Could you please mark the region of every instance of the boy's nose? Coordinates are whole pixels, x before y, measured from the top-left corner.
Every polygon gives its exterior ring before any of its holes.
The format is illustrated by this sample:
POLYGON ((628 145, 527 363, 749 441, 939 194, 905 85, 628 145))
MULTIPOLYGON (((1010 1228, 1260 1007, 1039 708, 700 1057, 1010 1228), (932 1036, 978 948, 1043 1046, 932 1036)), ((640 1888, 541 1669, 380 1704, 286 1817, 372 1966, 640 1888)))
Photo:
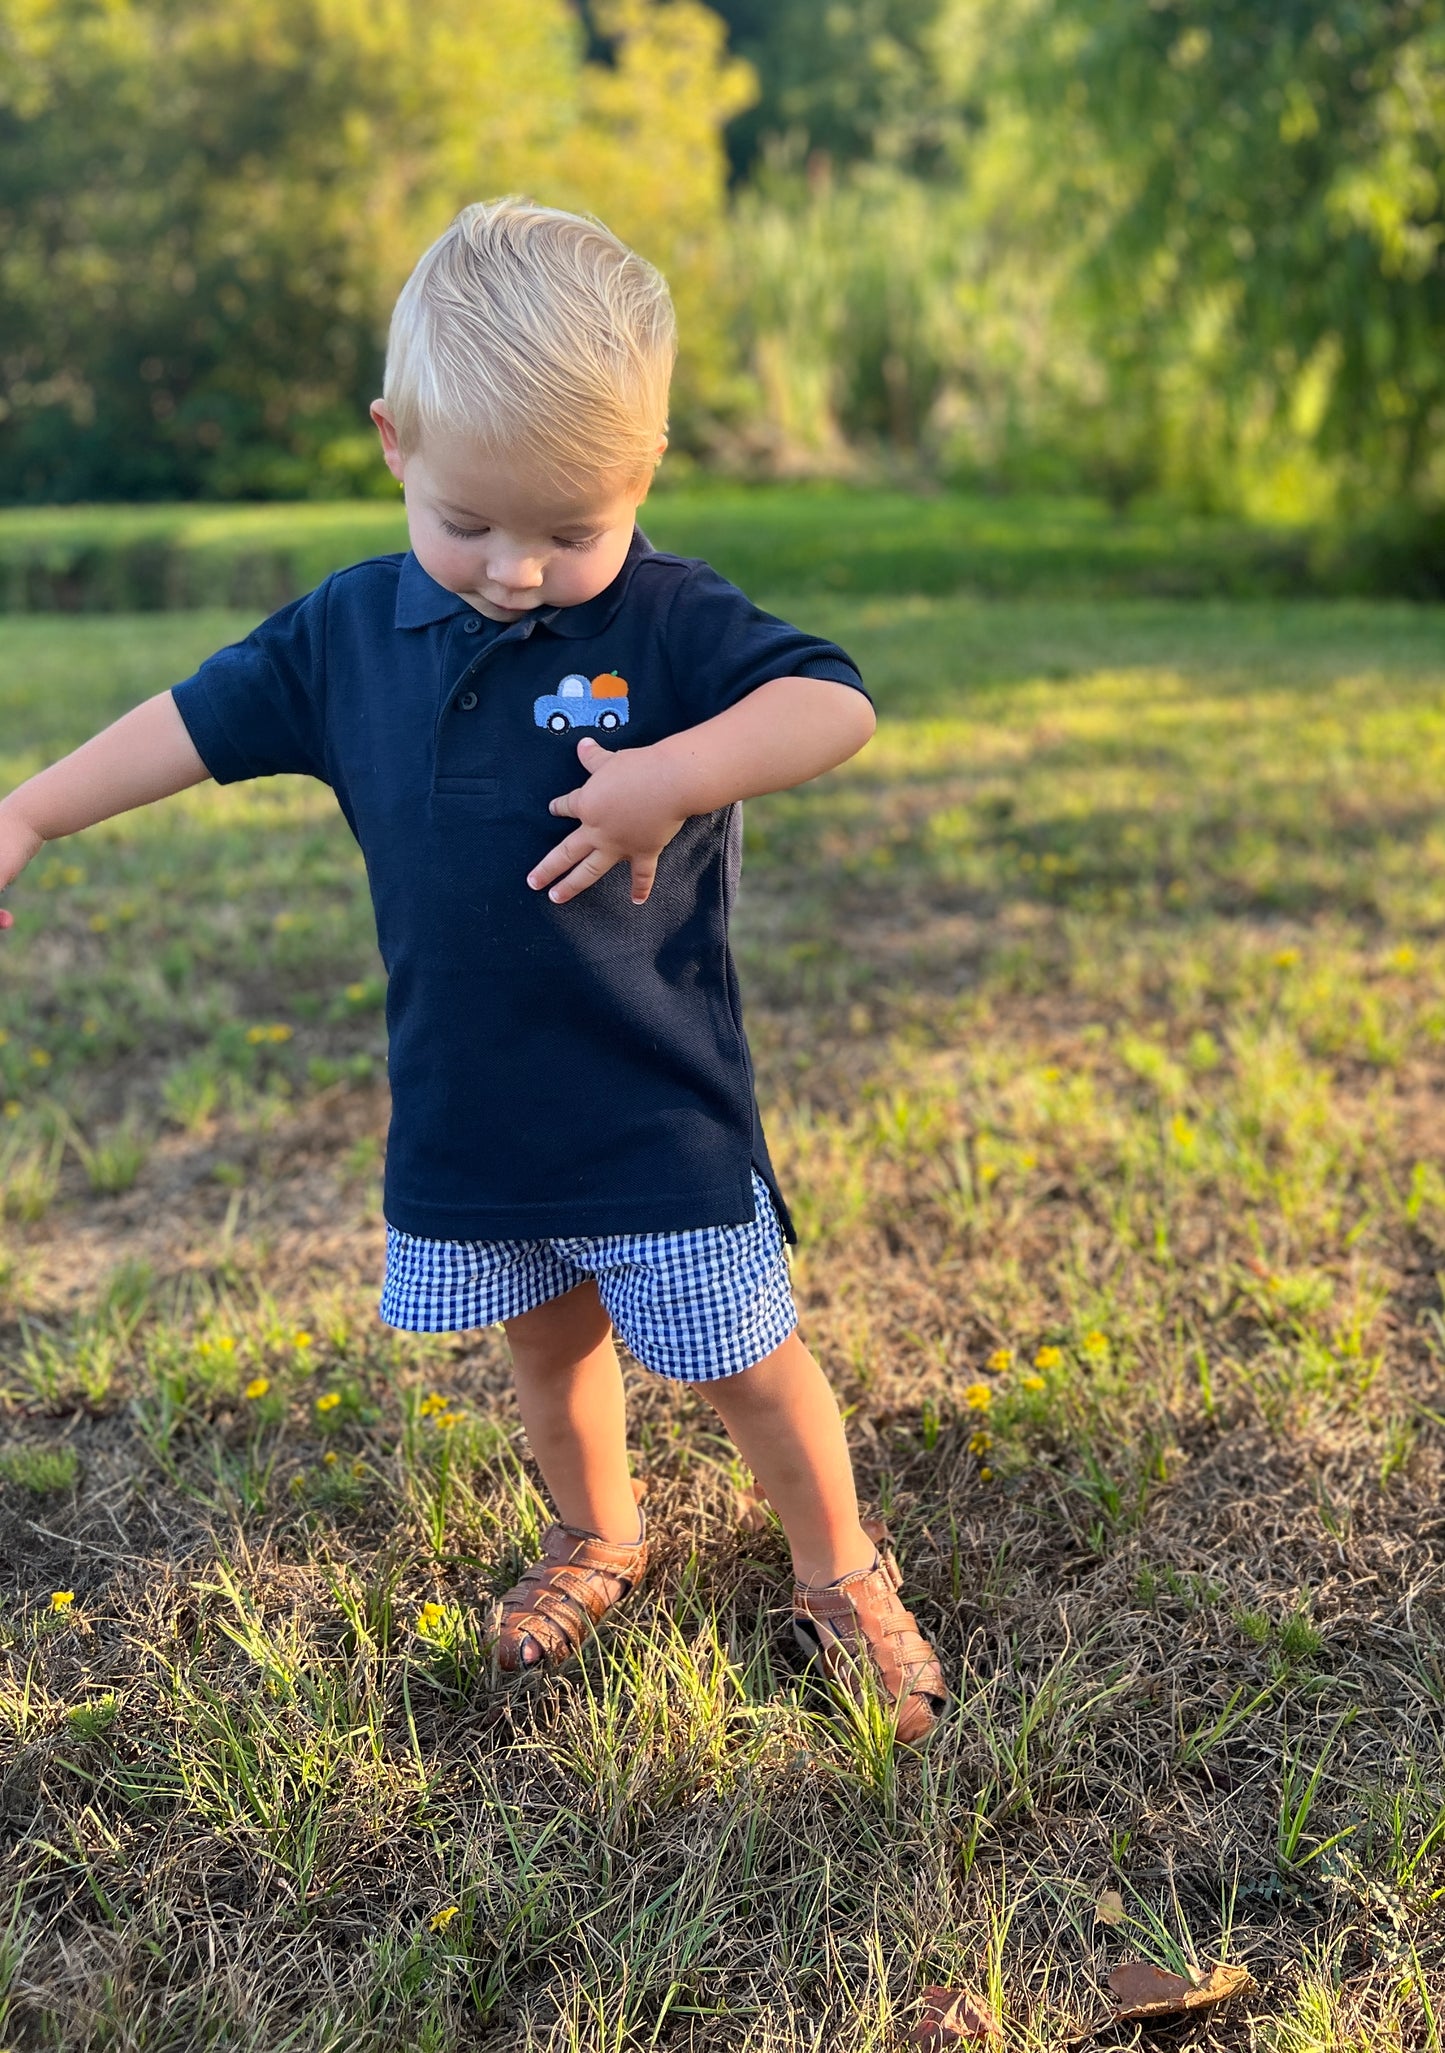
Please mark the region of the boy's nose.
POLYGON ((544 580, 539 559, 521 558, 497 558, 489 566, 489 575, 493 583, 500 588, 516 592, 538 588, 544 580))

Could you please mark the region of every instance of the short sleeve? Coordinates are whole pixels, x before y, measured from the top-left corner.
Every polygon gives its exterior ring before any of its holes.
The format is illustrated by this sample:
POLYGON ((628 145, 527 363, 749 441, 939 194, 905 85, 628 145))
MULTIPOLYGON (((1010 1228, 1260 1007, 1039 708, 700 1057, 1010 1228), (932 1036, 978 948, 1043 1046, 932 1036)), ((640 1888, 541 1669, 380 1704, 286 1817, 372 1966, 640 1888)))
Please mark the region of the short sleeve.
POLYGON ((803 676, 829 679, 865 692, 858 669, 840 646, 809 634, 763 611, 707 564, 697 564, 681 582, 667 617, 666 642, 675 686, 692 720, 698 723, 735 704, 764 683, 780 676, 803 676))
POLYGON ((326 782, 324 720, 326 584, 263 621, 246 639, 208 658, 193 676, 172 688, 172 695, 191 738, 209 773, 220 784, 284 773, 306 774, 326 782))

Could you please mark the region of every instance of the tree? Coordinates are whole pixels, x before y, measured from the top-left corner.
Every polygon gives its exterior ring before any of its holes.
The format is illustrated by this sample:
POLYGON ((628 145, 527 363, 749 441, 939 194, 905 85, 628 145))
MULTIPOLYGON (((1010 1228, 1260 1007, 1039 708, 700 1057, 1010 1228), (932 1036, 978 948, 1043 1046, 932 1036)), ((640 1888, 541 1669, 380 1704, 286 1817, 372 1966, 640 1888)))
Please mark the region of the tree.
POLYGON ((771 144, 782 146, 796 157, 823 156, 836 166, 874 160, 925 173, 940 167, 949 113, 938 92, 931 40, 942 0, 712 0, 728 27, 731 46, 754 67, 761 87, 755 102, 728 130, 728 147, 736 177, 752 173, 771 144))
POLYGON ((693 392, 718 357, 719 310, 689 273, 724 202, 721 128, 749 91, 745 72, 721 51, 722 28, 692 0, 612 0, 617 62, 607 70, 584 64, 578 20, 565 0, 490 0, 481 24, 471 0, 434 0, 421 11, 396 0, 160 0, 0 0, 0 454, 9 497, 284 494, 344 489, 373 474, 364 407, 378 388, 387 311, 411 261, 466 199, 519 188, 554 203, 595 206, 677 275, 679 297, 692 316, 693 392))
POLYGON ((1174 381, 1177 416, 1236 454, 1291 443, 1328 459, 1347 497, 1438 496, 1445 384, 1445 0, 1046 0, 1007 9, 986 8, 996 32, 990 73, 1030 109, 1036 163, 1048 170, 1065 224, 1087 251, 1097 317, 1122 355, 1174 381))

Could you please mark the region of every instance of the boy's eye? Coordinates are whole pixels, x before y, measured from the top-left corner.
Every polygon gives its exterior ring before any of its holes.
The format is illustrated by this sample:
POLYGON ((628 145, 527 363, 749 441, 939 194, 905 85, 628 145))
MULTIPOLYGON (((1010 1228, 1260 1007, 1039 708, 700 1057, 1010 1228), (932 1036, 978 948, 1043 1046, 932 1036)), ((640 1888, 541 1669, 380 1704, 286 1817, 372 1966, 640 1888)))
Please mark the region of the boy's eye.
POLYGON ((599 537, 595 534, 577 538, 552 537, 555 545, 565 550, 584 550, 594 546, 599 537))
POLYGON ((489 531, 485 528, 461 528, 443 517, 439 521, 444 532, 451 537, 463 539, 478 538, 489 531))

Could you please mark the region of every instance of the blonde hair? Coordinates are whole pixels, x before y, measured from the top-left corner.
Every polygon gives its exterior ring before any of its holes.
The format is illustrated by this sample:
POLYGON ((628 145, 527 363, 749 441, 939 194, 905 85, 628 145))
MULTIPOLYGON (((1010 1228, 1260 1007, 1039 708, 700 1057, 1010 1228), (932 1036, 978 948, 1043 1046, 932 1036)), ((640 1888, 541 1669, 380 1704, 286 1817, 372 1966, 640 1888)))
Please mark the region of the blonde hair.
POLYGON ((523 455, 563 482, 620 472, 640 483, 651 477, 666 430, 668 391, 676 350, 676 322, 663 276, 596 220, 509 197, 467 206, 420 259, 398 298, 390 326, 383 394, 404 452, 435 432, 461 436, 495 455, 523 455))

